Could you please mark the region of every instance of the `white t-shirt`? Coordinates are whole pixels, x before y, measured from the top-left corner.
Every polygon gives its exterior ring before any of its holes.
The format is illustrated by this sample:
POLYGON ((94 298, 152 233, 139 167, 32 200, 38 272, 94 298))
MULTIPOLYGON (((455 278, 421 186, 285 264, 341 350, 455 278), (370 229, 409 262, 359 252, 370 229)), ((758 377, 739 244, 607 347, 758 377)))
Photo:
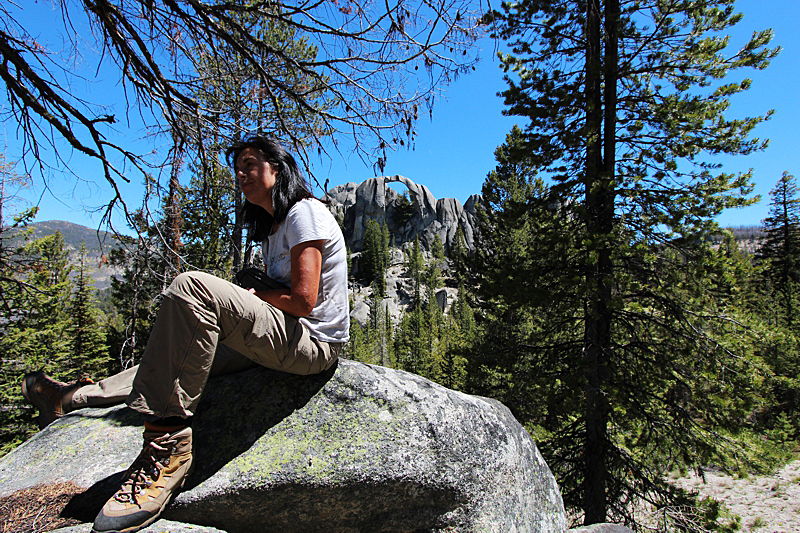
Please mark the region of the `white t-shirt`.
POLYGON ((345 242, 340 228, 335 219, 323 203, 315 199, 305 199, 296 203, 290 209, 285 219, 262 245, 266 273, 272 278, 289 286, 291 282, 291 264, 290 251, 296 244, 316 240, 324 240, 321 274, 316 304, 310 315, 298 319, 309 329, 311 338, 327 342, 345 342, 349 340, 349 310, 347 286, 347 263, 345 242))

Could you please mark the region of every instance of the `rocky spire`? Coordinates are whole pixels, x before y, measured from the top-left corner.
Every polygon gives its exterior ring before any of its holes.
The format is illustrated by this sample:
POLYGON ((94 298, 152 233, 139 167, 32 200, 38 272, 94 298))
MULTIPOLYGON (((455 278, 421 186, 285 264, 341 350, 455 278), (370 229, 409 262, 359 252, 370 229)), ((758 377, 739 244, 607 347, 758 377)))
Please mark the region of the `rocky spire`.
POLYGON ((436 199, 428 189, 403 176, 369 178, 361 184, 349 183, 335 187, 329 191, 327 196, 331 202, 330 208, 342 225, 345 238, 351 251, 361 251, 367 220, 374 219, 381 223, 386 223, 393 238, 394 246, 400 247, 418 236, 423 247, 429 250, 437 234, 448 251, 455 238, 458 227, 462 228, 467 248, 473 249, 475 230, 477 223, 475 209, 480 196, 472 195, 464 206, 455 198, 436 199), (403 183, 407 188, 407 202, 388 184, 394 182, 403 183))

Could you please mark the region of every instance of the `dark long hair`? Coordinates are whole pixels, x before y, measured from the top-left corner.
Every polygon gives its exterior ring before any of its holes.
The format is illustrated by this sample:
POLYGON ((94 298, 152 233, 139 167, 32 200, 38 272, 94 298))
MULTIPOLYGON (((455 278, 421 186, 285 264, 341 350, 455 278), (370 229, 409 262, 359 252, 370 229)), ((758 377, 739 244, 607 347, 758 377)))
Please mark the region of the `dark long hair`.
POLYGON ((279 224, 285 219, 290 208, 297 202, 303 199, 314 197, 293 156, 285 150, 279 142, 273 139, 261 136, 252 136, 235 143, 226 150, 226 159, 236 176, 235 163, 240 153, 247 148, 256 148, 262 153, 264 157, 276 170, 276 181, 272 191, 273 215, 269 214, 266 210, 245 200, 242 212, 244 226, 248 231, 249 238, 256 242, 263 241, 267 237, 273 226, 279 224))

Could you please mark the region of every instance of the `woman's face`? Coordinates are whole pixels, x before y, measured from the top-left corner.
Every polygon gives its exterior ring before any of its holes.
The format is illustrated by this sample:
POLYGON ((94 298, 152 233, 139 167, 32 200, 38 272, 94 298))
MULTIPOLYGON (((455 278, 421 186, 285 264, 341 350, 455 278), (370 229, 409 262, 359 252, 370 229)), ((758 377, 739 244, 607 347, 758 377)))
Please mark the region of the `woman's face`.
POLYGON ((235 163, 235 173, 240 185, 242 192, 248 201, 265 209, 268 213, 273 214, 272 197, 272 190, 275 184, 277 174, 274 168, 265 158, 259 149, 252 147, 247 147, 240 152, 235 163))

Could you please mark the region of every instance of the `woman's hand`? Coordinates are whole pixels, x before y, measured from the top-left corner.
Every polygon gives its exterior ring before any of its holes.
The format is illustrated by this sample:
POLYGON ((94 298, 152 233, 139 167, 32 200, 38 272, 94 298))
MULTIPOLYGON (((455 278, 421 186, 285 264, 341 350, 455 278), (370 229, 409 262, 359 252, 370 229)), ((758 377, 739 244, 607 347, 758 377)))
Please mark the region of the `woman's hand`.
POLYGON ((291 270, 291 289, 258 291, 250 289, 252 293, 283 311, 293 316, 306 316, 310 314, 316 304, 321 272, 322 258, 322 251, 324 244, 324 239, 299 243, 290 250, 291 270))

